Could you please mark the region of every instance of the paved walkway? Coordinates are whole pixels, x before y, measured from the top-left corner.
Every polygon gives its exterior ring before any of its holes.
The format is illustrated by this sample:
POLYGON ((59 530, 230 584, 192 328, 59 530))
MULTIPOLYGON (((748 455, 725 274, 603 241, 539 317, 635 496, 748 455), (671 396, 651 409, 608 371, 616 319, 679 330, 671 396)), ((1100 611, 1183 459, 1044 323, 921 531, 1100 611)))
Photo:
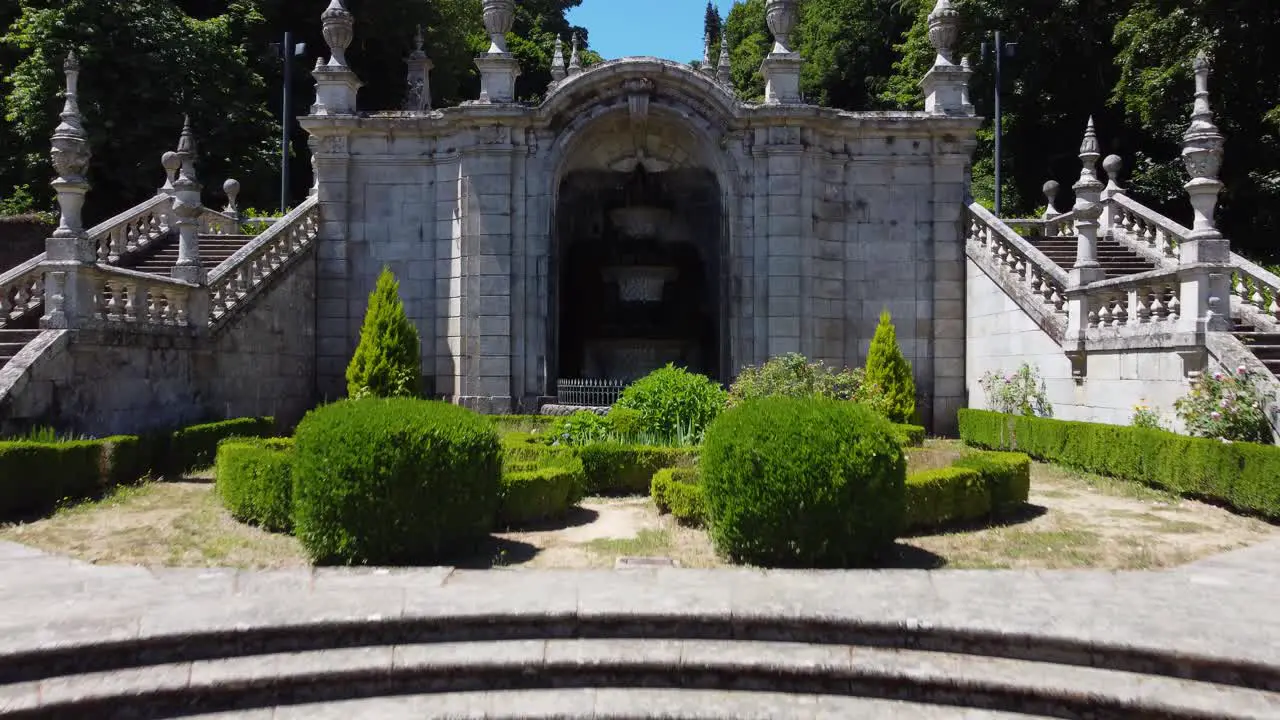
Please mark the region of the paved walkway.
POLYGON ((662 568, 614 571, 455 570, 451 568, 252 571, 97 566, 10 543, 0 543, 0 653, 87 640, 123 639, 162 633, 312 622, 449 615, 524 614, 592 615, 615 612, 811 618, 1032 633, 1213 657, 1249 659, 1280 666, 1280 576, 1280 541, 1273 541, 1165 572, 1035 571, 769 571, 750 569, 695 570, 662 568))

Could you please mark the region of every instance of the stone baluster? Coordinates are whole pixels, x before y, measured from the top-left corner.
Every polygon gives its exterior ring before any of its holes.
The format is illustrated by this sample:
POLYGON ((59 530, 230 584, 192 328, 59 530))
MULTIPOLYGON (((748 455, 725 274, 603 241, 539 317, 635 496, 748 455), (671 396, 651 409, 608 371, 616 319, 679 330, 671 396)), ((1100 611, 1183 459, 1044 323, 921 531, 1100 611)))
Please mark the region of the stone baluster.
POLYGON ((312 115, 354 115, 357 108, 357 95, 362 83, 348 64, 344 53, 354 39, 354 17, 346 8, 344 0, 332 0, 322 15, 322 26, 323 36, 330 50, 330 58, 327 63, 320 57, 312 74, 316 81, 316 101, 311 110, 312 115))
POLYGON ((550 71, 551 71, 552 81, 551 88, 556 87, 566 79, 567 73, 563 51, 563 43, 561 38, 557 36, 555 42, 550 71))
POLYGON ((938 0, 928 19, 929 25, 928 33, 929 39, 937 54, 933 66, 921 81, 927 113, 950 115, 974 115, 975 109, 969 100, 968 86, 972 71, 966 63, 956 64, 954 60, 954 49, 959 36, 959 14, 950 0, 938 0))
POLYGON ((766 18, 768 26, 775 39, 772 49, 763 61, 761 70, 766 82, 766 104, 797 104, 802 102, 800 91, 800 79, 802 64, 801 54, 790 49, 792 33, 797 21, 797 0, 766 0, 766 18))
POLYGON ((205 274, 201 265, 199 243, 199 219, 203 208, 201 199, 202 185, 197 181, 195 169, 196 145, 189 116, 184 119, 184 125, 177 153, 181 158, 181 167, 174 185, 173 212, 179 235, 179 252, 177 261, 171 273, 174 278, 197 284, 204 282, 205 274))
POLYGON ((1107 176, 1107 183, 1101 195, 1101 199, 1103 203, 1103 213, 1101 217, 1101 230, 1104 236, 1122 229, 1122 217, 1121 212, 1114 202, 1110 202, 1113 198, 1125 194, 1125 190, 1118 182, 1120 174, 1123 168, 1123 160, 1117 155, 1113 154, 1107 156, 1103 161, 1103 168, 1107 176))
POLYGON ((514 0, 483 0, 483 19, 491 44, 487 52, 480 55, 475 61, 481 75, 481 91, 479 99, 480 103, 510 103, 515 101, 515 81, 520 74, 519 61, 508 51, 506 35, 511 29, 514 21, 515 7, 514 0))
POLYGON ((46 265, 51 285, 46 296, 55 295, 47 305, 42 325, 49 328, 74 328, 93 314, 94 292, 90 273, 83 267, 97 262, 97 249, 83 227, 82 209, 90 184, 87 177, 91 152, 78 104, 78 80, 81 66, 73 51, 64 61, 65 87, 65 100, 59 123, 51 137, 51 160, 57 176, 51 183, 56 193, 60 212, 58 227, 46 242, 46 265))
POLYGON ((407 92, 404 110, 411 112, 422 112, 431 110, 432 106, 430 82, 430 72, 434 67, 433 61, 428 57, 423 48, 424 40, 422 29, 419 25, 414 38, 415 48, 406 60, 408 68, 407 79, 407 92))
POLYGON ((583 73, 583 68, 580 51, 580 40, 578 34, 575 32, 572 37, 571 55, 567 71, 568 77, 574 77, 583 73))
POLYGON ((1186 324, 1194 323, 1197 330, 1227 330, 1231 287, 1230 254, 1229 243, 1216 228, 1214 217, 1218 196, 1223 186, 1219 178, 1225 140, 1214 123, 1209 100, 1210 59, 1201 51, 1193 61, 1195 80, 1195 98, 1190 125, 1183 137, 1182 158, 1191 180, 1184 186, 1194 210, 1194 224, 1188 239, 1181 243, 1179 257, 1182 265, 1219 265, 1217 269, 1202 267, 1185 276, 1182 285, 1182 316, 1186 324))
POLYGON ((1049 180, 1042 185, 1042 190, 1047 202, 1047 206, 1043 216, 1043 220, 1049 220, 1063 213, 1055 206, 1060 192, 1060 185, 1057 181, 1049 180))
POLYGON ((727 37, 722 35, 717 66, 716 73, 717 79, 720 84, 732 91, 733 87, 730 50, 727 37))

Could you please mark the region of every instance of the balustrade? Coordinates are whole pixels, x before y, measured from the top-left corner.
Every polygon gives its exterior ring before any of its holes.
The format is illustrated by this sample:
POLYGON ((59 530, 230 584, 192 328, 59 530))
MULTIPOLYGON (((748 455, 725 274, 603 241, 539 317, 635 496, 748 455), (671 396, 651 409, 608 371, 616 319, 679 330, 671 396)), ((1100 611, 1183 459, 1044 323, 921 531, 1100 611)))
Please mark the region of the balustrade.
POLYGON ((216 323, 241 304, 275 271, 311 244, 319 232, 319 208, 317 199, 313 196, 210 272, 208 282, 210 293, 210 324, 216 323))
POLYGON ((166 234, 170 228, 169 215, 172 199, 166 195, 159 195, 90 229, 87 234, 94 244, 97 259, 100 263, 115 264, 123 254, 139 251, 166 234))
POLYGON ((1179 321, 1181 306, 1180 294, 1181 288, 1177 270, 1161 270, 1127 277, 1093 283, 1085 288, 1088 311, 1088 328, 1110 328, 1133 327, 1144 325, 1167 325, 1171 327, 1179 321))
POLYGON ((43 271, 42 264, 44 256, 42 255, 18 266, 0 276, 0 328, 4 327, 10 322, 39 307, 43 299, 43 271))
POLYGON ((1233 270, 1233 294, 1242 305, 1249 306, 1280 323, 1280 277, 1275 274, 1240 256, 1233 253, 1231 259, 1233 270))
POLYGON ((206 235, 233 235, 240 234, 241 228, 239 220, 225 213, 209 208, 203 208, 198 219, 199 225, 198 233, 206 235))
POLYGON ((1051 261, 1046 256, 979 204, 975 203, 969 207, 967 242, 988 256, 1012 277, 1053 308, 1054 313, 1065 313, 1064 307, 1066 300, 1065 292, 1069 279, 1065 272, 1051 261))
POLYGON ((198 286, 155 275, 117 268, 104 268, 100 266, 93 271, 92 280, 95 291, 90 319, 93 323, 109 325, 127 324, 139 327, 189 327, 193 324, 190 310, 193 293, 199 290, 198 286))
POLYGON ((1190 230, 1123 195, 1116 195, 1103 202, 1112 209, 1114 220, 1113 231, 1123 232, 1131 241, 1148 248, 1167 258, 1180 258, 1180 243, 1190 235, 1190 230))

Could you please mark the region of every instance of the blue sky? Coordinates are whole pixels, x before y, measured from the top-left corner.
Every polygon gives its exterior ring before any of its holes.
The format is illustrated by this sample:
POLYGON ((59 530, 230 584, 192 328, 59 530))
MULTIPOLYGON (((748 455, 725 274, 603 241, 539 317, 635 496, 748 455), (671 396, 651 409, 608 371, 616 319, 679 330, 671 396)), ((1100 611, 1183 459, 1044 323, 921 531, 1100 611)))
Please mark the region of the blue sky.
MULTIPOLYGON (((701 58, 703 47, 703 28, 706 0, 584 0, 582 5, 570 11, 569 22, 588 29, 591 47, 606 59, 637 55, 650 55, 683 62, 701 58)), ((733 0, 714 0, 722 16, 727 16, 733 0)))

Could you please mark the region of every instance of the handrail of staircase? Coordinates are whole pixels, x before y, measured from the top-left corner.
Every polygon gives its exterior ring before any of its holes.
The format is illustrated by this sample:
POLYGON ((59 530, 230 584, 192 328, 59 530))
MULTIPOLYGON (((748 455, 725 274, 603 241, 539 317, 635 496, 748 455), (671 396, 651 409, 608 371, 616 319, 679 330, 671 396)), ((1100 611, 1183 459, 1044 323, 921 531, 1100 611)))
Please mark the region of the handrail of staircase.
POLYGON ((211 208, 202 207, 199 219, 200 227, 199 232, 203 234, 222 235, 236 235, 241 233, 241 220, 238 216, 211 208))
POLYGON ((202 288, 198 285, 170 277, 123 268, 99 264, 87 270, 95 287, 101 288, 96 294, 90 318, 90 323, 107 326, 125 324, 138 329, 187 328, 202 324, 191 317, 192 312, 203 312, 203 304, 193 308, 194 297, 202 288))
POLYGON ((1048 218, 1002 218, 1001 221, 1016 231, 1021 228, 1029 228, 1031 237, 1046 237, 1054 235, 1065 236, 1073 236, 1075 215, 1073 210, 1065 213, 1058 214, 1048 218))
POLYGON ((969 212, 986 227, 997 234, 1001 240, 1014 248, 1020 255, 1064 289, 1069 283, 1068 273, 1022 237, 1015 232, 1004 222, 979 203, 974 202, 969 205, 969 212))
POLYGON ((169 232, 172 197, 161 193, 89 229, 86 234, 93 242, 98 262, 112 265, 125 253, 140 251, 169 232))
POLYGON ((1086 322, 1088 328, 1115 328, 1144 326, 1172 330, 1181 315, 1181 279, 1182 275, 1201 266, 1163 267, 1120 277, 1099 280, 1073 291, 1085 294, 1086 322))
POLYGON ((207 278, 210 295, 210 313, 209 324, 216 327, 228 317, 232 310, 243 305, 273 273, 312 244, 319 231, 319 205, 317 196, 312 196, 213 269, 207 278))
POLYGON ((1134 244, 1147 250, 1156 257, 1173 260, 1180 256, 1180 244, 1190 236, 1191 230, 1132 199, 1126 195, 1116 194, 1104 201, 1104 205, 1112 204, 1118 210, 1113 221, 1113 230, 1123 230, 1127 238, 1134 244))
POLYGON ((1236 275, 1233 285, 1232 292, 1241 304, 1250 307, 1255 311, 1264 314, 1274 321, 1280 322, 1280 276, 1235 253, 1231 253, 1230 260, 1236 275))
POLYGON ((0 275, 0 328, 5 327, 12 318, 19 317, 39 306, 43 299, 43 268, 45 253, 40 254, 0 275))

